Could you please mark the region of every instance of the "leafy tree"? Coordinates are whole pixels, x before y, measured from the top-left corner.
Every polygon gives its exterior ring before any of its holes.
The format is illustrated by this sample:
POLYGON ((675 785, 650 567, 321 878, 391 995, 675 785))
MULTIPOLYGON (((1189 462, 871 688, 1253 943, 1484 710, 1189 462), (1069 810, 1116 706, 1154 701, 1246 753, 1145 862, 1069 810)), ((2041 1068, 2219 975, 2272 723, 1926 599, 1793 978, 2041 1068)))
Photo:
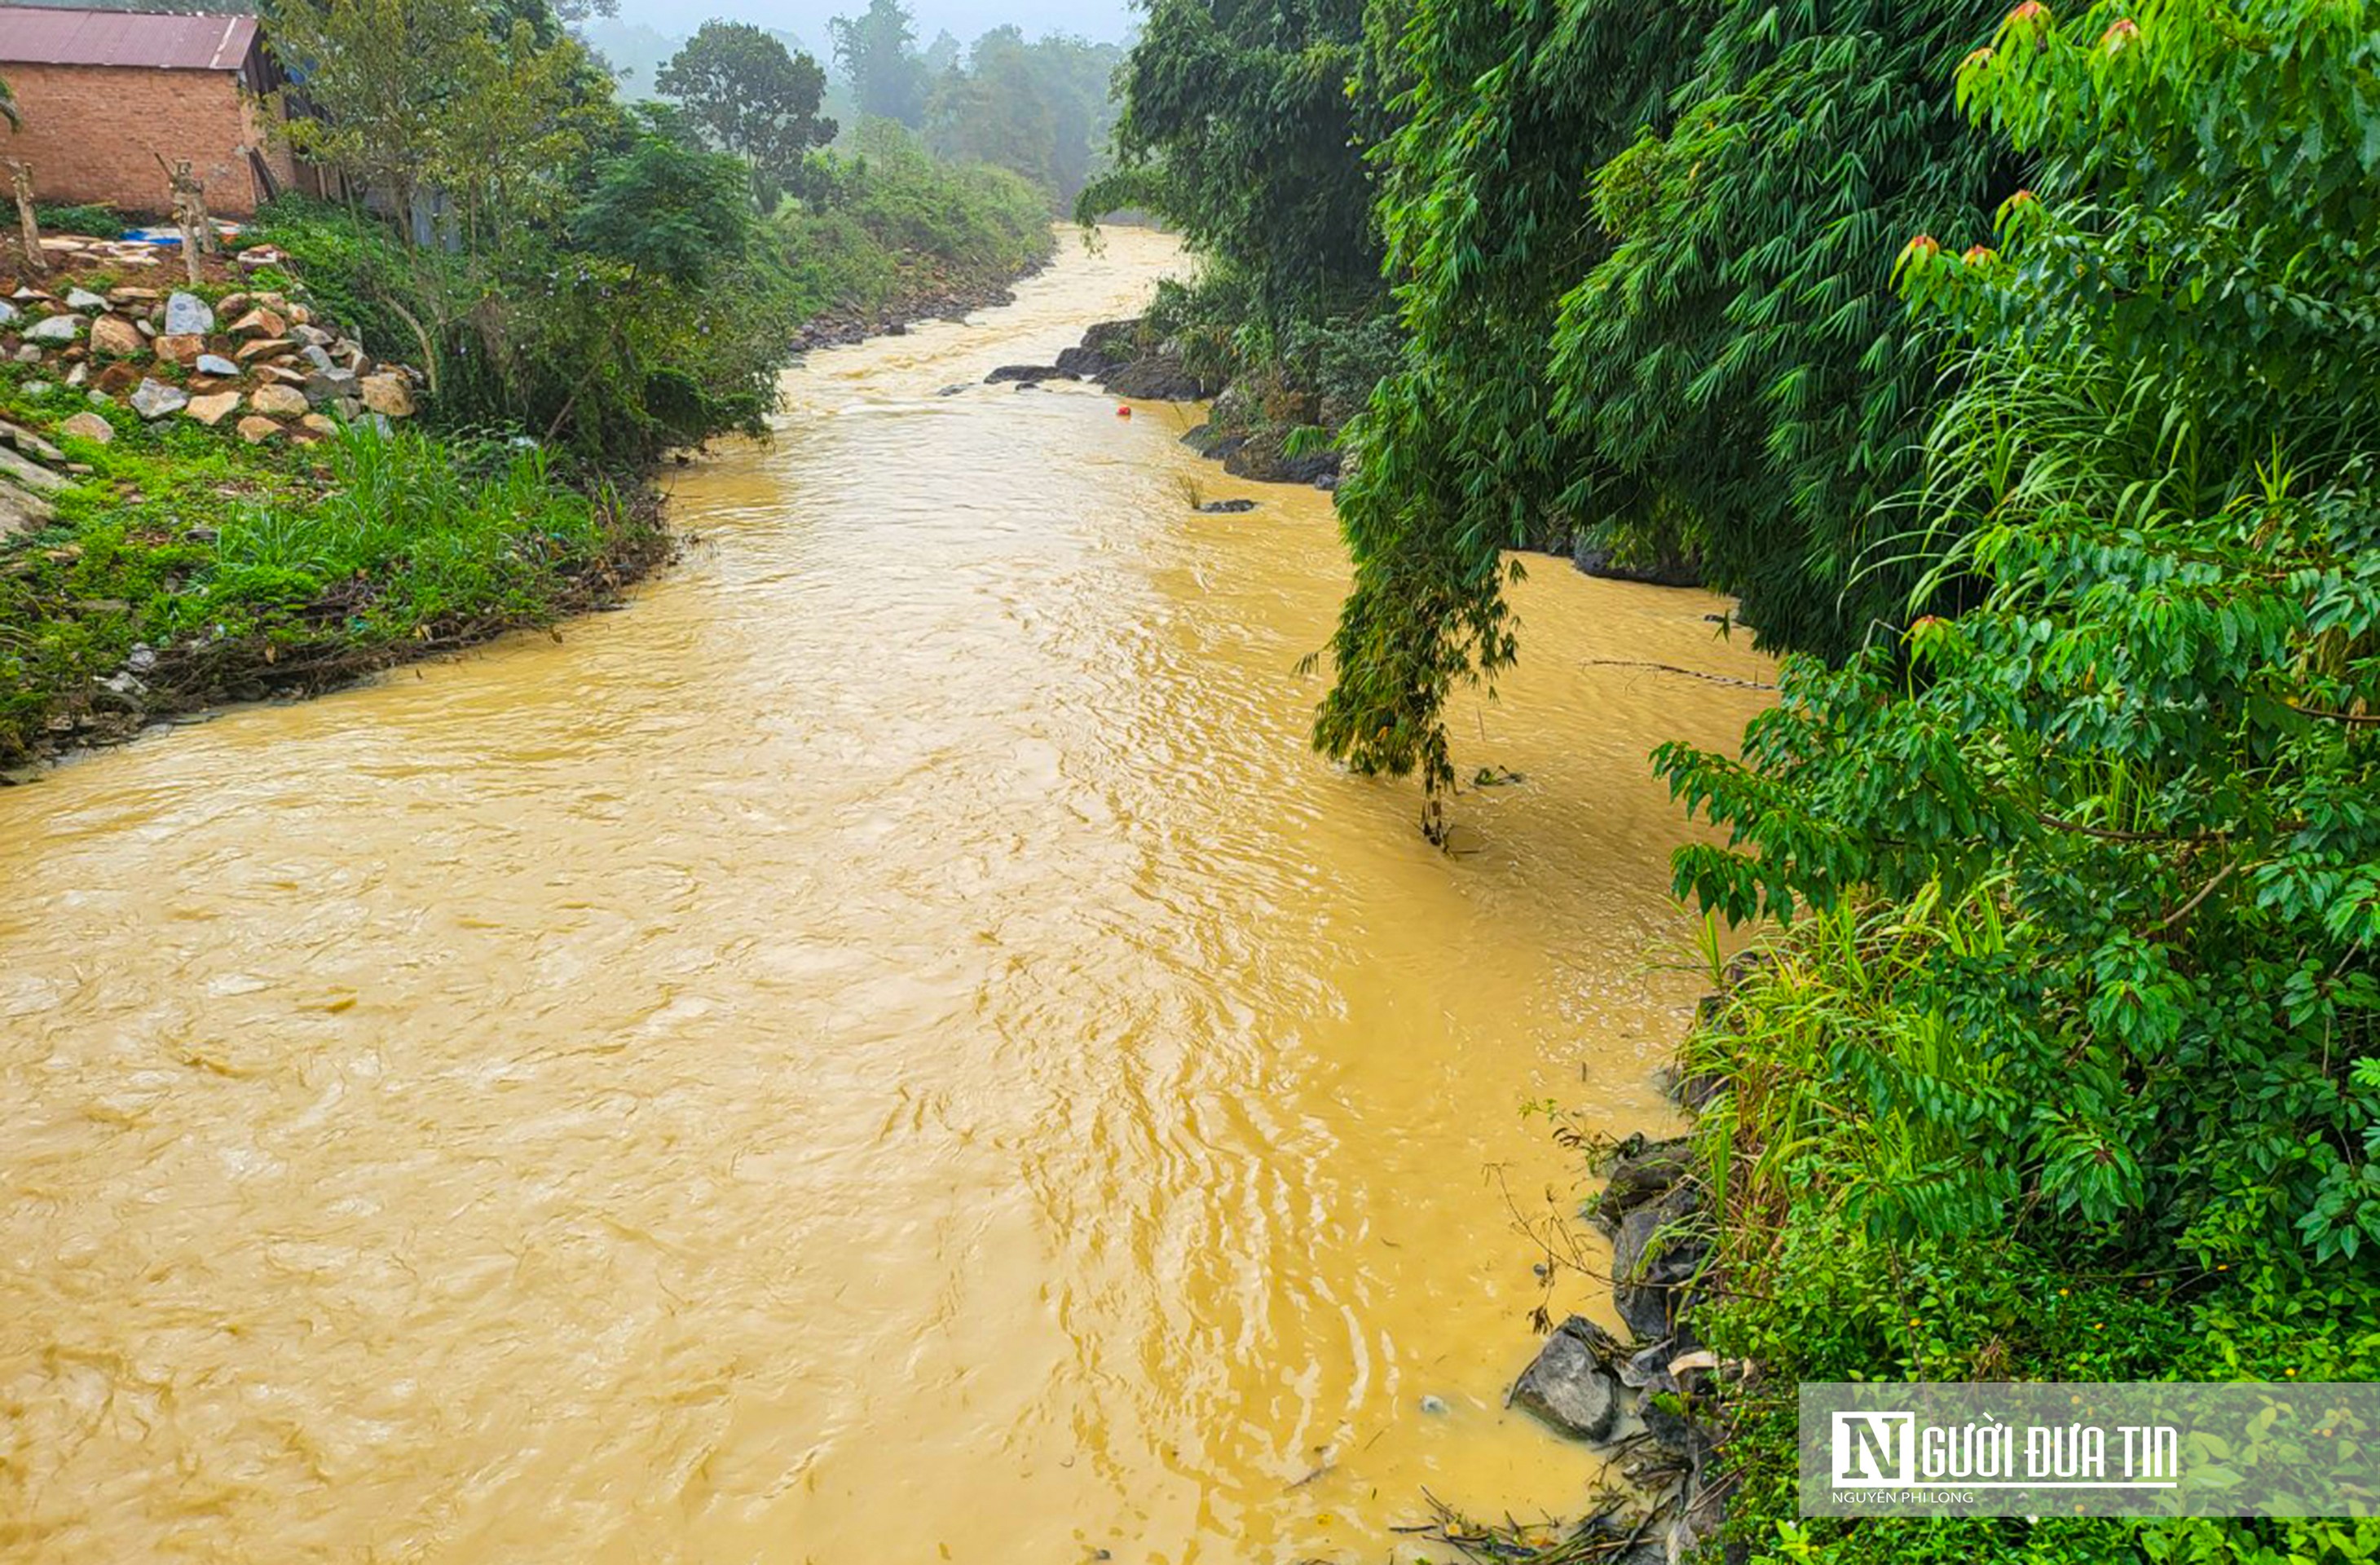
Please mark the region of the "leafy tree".
POLYGON ((938 154, 955 161, 987 163, 1019 173, 1050 191, 1059 210, 1071 208, 1115 121, 1110 85, 1123 51, 1057 34, 1028 42, 1014 25, 987 32, 972 45, 964 68, 946 69, 935 83, 927 115, 929 143, 938 154))
POLYGON ((735 158, 694 151, 662 135, 640 135, 631 151, 605 162, 571 224, 572 237, 583 248, 626 263, 631 278, 650 274, 687 289, 699 288, 715 268, 743 260, 751 241, 755 220, 746 194, 746 171, 735 158))
POLYGON ((331 163, 401 218, 395 235, 357 205, 342 215, 292 201, 269 215, 268 233, 298 259, 313 289, 378 344, 409 335, 432 388, 431 417, 521 430, 599 463, 636 460, 728 428, 759 431, 772 405, 776 372, 788 354, 789 282, 747 243, 753 219, 741 162, 687 144, 685 110, 631 115, 611 99, 611 83, 540 0, 278 0, 278 42, 316 114, 291 126, 292 143, 331 163), (419 245, 405 217, 443 197, 451 244, 419 245))
POLYGON ((1612 250, 1580 171, 1615 156, 1648 128, 1658 130, 1718 6, 1711 0, 1646 13, 1623 0, 1525 6, 1424 0, 1401 32, 1373 41, 1375 76, 1398 82, 1402 122, 1378 151, 1381 224, 1407 343, 1404 367, 1384 382, 1347 439, 1358 455, 1338 503, 1357 577, 1331 642, 1337 678, 1316 721, 1316 746, 1367 772, 1423 772, 1427 829, 1439 829, 1439 793, 1455 776, 1439 712, 1453 685, 1508 664, 1516 649, 1501 593, 1504 549, 1567 530, 1559 498, 1596 459, 1590 443, 1557 423, 1549 344, 1563 296, 1612 250))
POLYGON ((853 87, 861 115, 888 118, 916 128, 922 121, 928 88, 924 69, 917 54, 912 13, 897 0, 870 0, 868 8, 856 18, 835 17, 828 23, 833 54, 853 87))
POLYGON ((1252 280, 1254 304, 1271 325, 1285 324, 1302 312, 1323 313, 1348 296, 1378 293, 1380 253, 1370 218, 1371 189, 1362 147, 1378 131, 1378 105, 1350 92, 1365 38, 1365 6, 1356 0, 1156 0, 1121 74, 1123 107, 1114 133, 1120 168, 1090 185, 1076 207, 1086 222, 1123 206, 1148 206, 1179 224, 1190 244, 1252 280))
POLYGON ((1565 493, 1570 507, 1637 539, 1699 557, 1712 584, 1743 598, 1743 614, 1765 643, 1840 655, 1897 620, 1912 576, 1884 568, 1895 516, 1883 508, 1914 479, 1913 453, 1934 402, 1935 348, 1894 296, 1877 237, 1927 231, 1958 247, 1985 236, 1994 204, 2019 186, 2019 162, 1973 131, 1939 91, 1949 69, 1988 33, 2004 0, 1843 0, 1763 16, 1729 6, 1716 18, 1671 127, 1609 163, 1597 177, 1597 212, 1616 248, 1565 300, 1553 340, 1559 417, 1592 441, 1604 464, 1565 493))
POLYGON ((657 73, 655 87, 677 101, 711 144, 748 160, 756 196, 762 209, 773 209, 779 195, 795 184, 808 149, 832 140, 836 124, 819 113, 825 84, 824 72, 809 55, 791 54, 777 38, 753 24, 710 20, 657 73))
POLYGON ((399 213, 414 213, 419 196, 442 190, 460 210, 466 240, 476 244, 510 223, 552 215, 562 196, 550 170, 581 154, 611 110, 601 78, 579 45, 534 0, 494 13, 471 0, 273 0, 268 14, 277 52, 301 81, 310 114, 287 116, 282 130, 298 153, 339 171, 355 188, 385 194, 399 213))
POLYGON ((21 127, 21 115, 12 91, 5 79, 0 79, 0 119, 5 119, 12 132, 21 127))

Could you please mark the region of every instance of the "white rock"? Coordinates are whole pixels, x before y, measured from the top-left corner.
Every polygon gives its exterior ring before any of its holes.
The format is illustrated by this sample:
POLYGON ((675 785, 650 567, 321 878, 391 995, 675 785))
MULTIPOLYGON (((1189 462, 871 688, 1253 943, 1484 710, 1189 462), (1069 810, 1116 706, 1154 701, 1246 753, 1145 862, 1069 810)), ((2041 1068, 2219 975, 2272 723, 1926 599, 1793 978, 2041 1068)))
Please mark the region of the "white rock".
POLYGON ((188 395, 179 388, 145 377, 130 397, 128 406, 144 419, 154 419, 179 410, 188 404, 188 395))
POLYGON ((166 300, 164 330, 169 334, 206 335, 213 331, 215 322, 214 312, 203 300, 188 292, 176 291, 166 300))

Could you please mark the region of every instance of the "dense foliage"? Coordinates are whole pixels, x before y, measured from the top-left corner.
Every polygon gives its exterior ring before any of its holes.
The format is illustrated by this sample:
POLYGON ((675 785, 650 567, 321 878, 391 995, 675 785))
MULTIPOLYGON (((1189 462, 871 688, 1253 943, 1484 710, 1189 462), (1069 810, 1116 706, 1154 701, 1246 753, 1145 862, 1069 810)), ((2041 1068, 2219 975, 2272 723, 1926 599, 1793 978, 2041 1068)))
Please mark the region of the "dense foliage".
POLYGON ((1332 643, 1338 680, 1317 722, 1317 745, 1366 771, 1422 771, 1434 831, 1439 793, 1454 780, 1439 712, 1455 682, 1504 665, 1516 650, 1501 597, 1504 549, 1544 537, 1558 499, 1594 461, 1590 448, 1556 424, 1548 346, 1560 298, 1611 247, 1594 224, 1584 171, 1627 147, 1642 127, 1658 125, 1714 6, 1678 6, 1645 18, 1621 6, 1422 4, 1390 46, 1403 91, 1394 104, 1402 123, 1380 152, 1382 222, 1400 315, 1411 339, 1403 369, 1387 379, 1352 438, 1360 456, 1340 503, 1357 576, 1332 643))
POLYGON ((1276 327, 1303 313, 1341 309, 1347 295, 1376 292, 1380 257, 1368 213, 1371 193, 1363 156, 1366 99, 1348 91, 1365 42, 1365 11, 1360 0, 1291 0, 1285 4, 1221 0, 1156 0, 1123 72, 1123 107, 1114 133, 1120 165, 1085 190, 1076 212, 1086 223, 1117 208, 1144 207, 1172 221, 1213 263, 1237 275, 1261 319, 1276 327))
POLYGON ((866 9, 855 17, 837 17, 828 24, 835 59, 851 84, 861 116, 892 119, 914 127, 922 124, 928 89, 927 72, 915 46, 916 37, 912 14, 896 0, 870 0, 866 9))
POLYGON ((1039 189, 1009 170, 986 164, 954 165, 931 157, 916 137, 891 120, 870 120, 854 134, 851 152, 814 158, 805 200, 782 207, 771 223, 774 246, 792 279, 795 309, 805 317, 831 308, 873 312, 905 298, 926 298, 965 285, 1004 281, 1053 254, 1055 242, 1046 199, 1039 189))
POLYGON ((692 147, 689 117, 640 115, 613 102, 608 80, 547 12, 528 1, 496 20, 471 0, 275 0, 275 35, 315 111, 290 129, 298 149, 340 175, 356 199, 343 210, 285 200, 266 214, 261 232, 292 254, 305 278, 384 356, 414 358, 431 380, 433 416, 451 425, 508 426, 599 462, 636 461, 727 429, 759 430, 789 348, 786 284, 768 255, 755 248, 747 164, 692 147))
POLYGON ((1789 661, 1783 702, 1752 725, 1741 760, 1668 748, 1660 766, 1689 802, 1733 830, 1739 847, 1686 850, 1684 883, 1731 916, 1836 904, 1857 891, 1961 898, 1988 884, 2008 927, 2008 957, 1944 972, 1944 1002, 1991 1071, 1968 1082, 1951 1119, 1968 1134, 1938 1202, 1925 1181, 1902 1187, 1909 1232, 1995 1228, 2037 1186, 2049 1212, 2233 1261, 2293 1230, 2311 1266, 2380 1244, 2380 1092, 2353 1079, 2375 1041, 2369 952, 2380 915, 2380 530, 2371 382, 2380 364, 2370 295, 2380 141, 2354 134, 2376 44, 2337 6, 2265 0, 2228 21, 2206 0, 2172 0, 2027 24, 1962 79, 1978 116, 2043 160, 2042 189, 2005 207, 2003 249, 1956 257, 1927 239, 1912 246, 1904 281, 1918 301, 1970 323, 1972 387, 1940 419, 1929 446, 1937 495, 1989 595, 1957 619, 1933 617, 1840 667, 1789 661), (2278 60, 2307 63, 2282 114, 2228 115, 2278 60))
MULTIPOLYGON (((1923 234, 1902 250, 1901 285, 1922 315, 1957 327, 1961 384, 1929 431, 1917 516, 1956 544, 1941 565, 1973 579, 1980 600, 1840 663, 1789 660, 1779 708, 1753 723, 1741 759, 1669 746, 1658 760, 1673 787, 1733 841, 1680 855, 1680 887, 1732 916, 1806 911, 1783 970, 1744 989, 1728 1024, 1700 1047, 1734 1089, 1712 1131, 1738 1222, 1783 1233, 1738 1256, 1740 1295, 1712 1328, 1791 1376, 1828 1379, 1888 1365, 1925 1377, 2370 1378, 2380 1371, 2380 510, 2374 256, 2380 255, 2380 41, 2367 6, 2317 0, 2153 0, 2058 18, 2028 6, 1959 70, 1957 91, 1977 123, 2038 170, 2000 209, 1998 244, 1959 252, 1923 234)), ((1989 1533, 2010 1559, 2374 1557, 2380 1529, 2306 1523, 2215 1527, 2180 1537, 2105 1525, 2042 1538, 2004 1528, 1857 1527, 1839 1546, 1848 1559, 1945 1558, 1989 1533)), ((1767 1427, 1742 1454, 1765 1514, 1786 1513, 1787 1436, 1767 1427)))
POLYGON ((927 141, 937 155, 953 163, 989 164, 1019 174, 1049 193, 1053 212, 1068 212, 1103 160, 1117 113, 1110 85, 1123 55, 1120 48, 1057 34, 1028 41, 1014 25, 987 31, 971 45, 963 63, 955 57, 934 75, 926 115, 927 141))
POLYGON ((1433 800, 1454 778, 1440 714, 1456 684, 1491 676, 1519 651, 1503 602, 1504 551, 1583 534, 1644 557, 1694 559, 1767 643, 1841 653, 1892 619, 1911 580, 1886 503, 1907 486, 1937 369, 1891 290, 1889 237, 1922 230, 1982 237, 1993 200, 2014 188, 2008 159, 1961 122, 1937 86, 1950 65, 1990 28, 1991 6, 1971 0, 1911 5, 1682 6, 1658 11, 1596 0, 1514 7, 1425 0, 1401 30, 1392 59, 1403 124, 1384 152, 1383 227, 1413 352, 1352 438, 1362 458, 1341 507, 1359 576, 1332 645, 1339 678, 1317 722, 1317 745, 1363 771, 1419 772, 1433 800))
MULTIPOLYGON (((639 460, 723 431, 761 431, 800 322, 831 308, 866 310, 1008 277, 1050 253, 1049 196, 1000 168, 943 165, 892 120, 863 120, 844 152, 820 150, 835 127, 820 115, 823 71, 773 36, 746 24, 709 22, 658 73, 674 103, 629 108, 613 102, 609 80, 535 0, 493 22, 475 0, 277 0, 277 23, 317 115, 291 132, 302 150, 342 174, 361 200, 342 210, 285 200, 266 214, 261 234, 289 251, 310 284, 382 354, 415 356, 432 380, 434 416, 454 427, 508 427, 599 463, 639 460)), ((863 68, 876 48, 906 48, 907 13, 887 0, 838 33, 849 68, 863 68)))

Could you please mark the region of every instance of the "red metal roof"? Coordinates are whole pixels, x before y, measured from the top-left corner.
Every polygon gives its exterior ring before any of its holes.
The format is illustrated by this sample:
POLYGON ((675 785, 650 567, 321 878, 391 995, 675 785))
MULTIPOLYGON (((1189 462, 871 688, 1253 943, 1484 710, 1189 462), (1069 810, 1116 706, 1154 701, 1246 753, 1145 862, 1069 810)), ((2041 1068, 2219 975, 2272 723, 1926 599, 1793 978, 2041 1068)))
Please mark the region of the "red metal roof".
POLYGON ((257 20, 253 16, 144 13, 0 6, 0 63, 151 67, 154 68, 235 71, 243 67, 257 35, 257 20))

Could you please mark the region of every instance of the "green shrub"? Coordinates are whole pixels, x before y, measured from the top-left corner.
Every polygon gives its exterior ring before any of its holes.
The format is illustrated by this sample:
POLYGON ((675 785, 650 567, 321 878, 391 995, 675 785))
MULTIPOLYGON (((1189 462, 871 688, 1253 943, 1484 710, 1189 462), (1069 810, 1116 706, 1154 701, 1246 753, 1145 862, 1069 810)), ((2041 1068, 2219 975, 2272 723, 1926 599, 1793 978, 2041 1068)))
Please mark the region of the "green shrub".
POLYGON ((1046 199, 1038 188, 1014 173, 987 165, 953 165, 934 160, 917 139, 894 122, 869 119, 858 128, 854 155, 817 152, 810 159, 802 200, 782 207, 775 220, 779 251, 795 276, 798 297, 824 305, 876 309, 912 288, 955 282, 1003 280, 1054 252, 1054 237, 1046 199))
POLYGON ((93 204, 49 205, 36 203, 35 216, 42 232, 47 235, 70 234, 109 238, 118 236, 129 225, 128 219, 111 207, 93 204))
POLYGON ((2284 1253, 2230 1261, 2142 1248, 2120 1225, 2079 1225, 2039 1200, 2011 1208, 1974 1181, 1973 1140, 1994 1137, 2017 1105, 1998 1062, 1962 1031, 1942 972, 2008 957, 2025 934, 2004 915, 2005 887, 1985 886, 1958 900, 1923 892, 1898 903, 1862 902, 1803 916, 1688 1046, 1685 1069, 1726 1084, 1697 1124, 1707 1183, 1720 1215, 1717 1295, 1695 1315, 1695 1329, 1722 1358, 1757 1361, 1760 1382, 1731 1391, 1726 1409, 1732 1532, 1772 1551, 1760 1559, 1868 1562, 1987 1559, 2050 1562, 2183 1559, 2273 1560, 2380 1558, 2380 1523, 2134 1523, 1876 1520, 1797 1523, 1796 1385, 1882 1377, 1942 1380, 2369 1379, 2380 1376, 2380 1278, 2339 1268, 2312 1279, 2284 1253))
POLYGON ((177 628, 188 629, 213 617, 226 600, 269 611, 311 601, 337 584, 362 577, 371 590, 350 607, 346 628, 358 639, 385 639, 414 634, 421 627, 479 618, 528 619, 552 610, 557 574, 593 563, 605 542, 596 502, 555 481, 544 453, 486 443, 455 444, 401 426, 383 432, 369 422, 351 427, 322 448, 329 456, 330 485, 322 497, 306 504, 271 503, 244 509, 221 527, 211 576, 176 607, 177 628))
MULTIPOLYGON (((520 431, 599 466, 644 460, 670 444, 694 444, 725 431, 759 431, 774 404, 775 376, 788 358, 799 307, 795 281, 763 252, 711 224, 702 232, 699 274, 682 277, 528 230, 480 255, 402 247, 378 221, 320 204, 287 198, 267 209, 262 234, 288 252, 312 297, 331 317, 357 324, 375 355, 429 361, 435 393, 425 414, 445 429, 520 431)), ((712 170, 741 184, 740 172, 712 170)))

